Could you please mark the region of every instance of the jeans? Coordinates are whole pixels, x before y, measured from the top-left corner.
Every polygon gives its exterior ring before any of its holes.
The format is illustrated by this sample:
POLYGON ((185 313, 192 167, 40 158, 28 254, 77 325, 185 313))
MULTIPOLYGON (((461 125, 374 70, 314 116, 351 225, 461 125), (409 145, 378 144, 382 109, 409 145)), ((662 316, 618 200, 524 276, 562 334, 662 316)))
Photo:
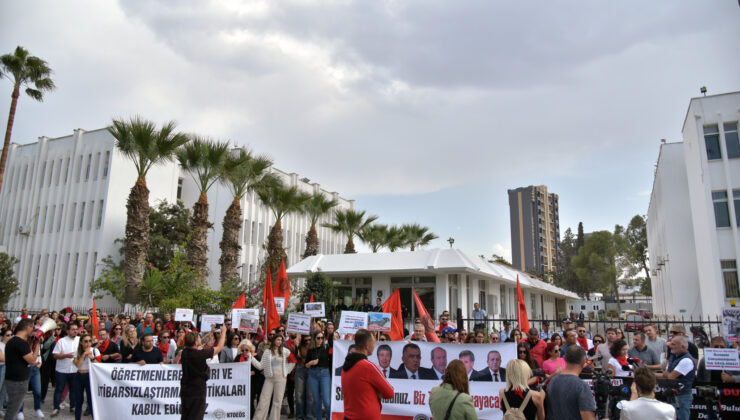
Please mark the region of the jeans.
POLYGON ((312 368, 309 369, 308 382, 313 398, 313 407, 316 420, 322 419, 322 401, 327 414, 331 414, 330 400, 331 380, 330 369, 326 368, 312 368))
POLYGON ((41 410, 41 387, 40 368, 37 366, 30 366, 29 384, 31 388, 33 394, 34 404, 34 410, 41 410))
POLYGON ((5 414, 5 420, 15 420, 17 414, 21 408, 23 400, 28 388, 28 380, 24 381, 5 381, 5 386, 7 394, 8 405, 5 414))
POLYGON ((75 419, 80 420, 82 415, 83 399, 83 391, 84 389, 88 401, 91 407, 91 394, 89 373, 75 373, 76 376, 74 386, 72 387, 71 398, 75 403, 75 419))
MULTIPOLYGON (((65 386, 69 385, 70 390, 73 390, 76 382, 76 377, 77 373, 62 373, 56 370, 56 384, 54 394, 53 409, 59 409, 62 401, 62 397, 65 387, 65 386)), ((72 391, 70 394, 70 406, 73 407, 75 406, 74 401, 75 394, 72 391)))
POLYGON ((295 391, 295 412, 297 420, 305 420, 306 416, 306 390, 308 374, 308 369, 303 366, 296 366, 294 381, 295 391))
POLYGON ((676 396, 676 404, 673 405, 677 408, 677 420, 690 420, 690 409, 693 398, 693 394, 680 394, 676 396))
POLYGON ((4 364, 0 365, 0 408, 1 410, 4 405, 5 401, 5 383, 4 385, 5 373, 6 366, 7 365, 4 364))

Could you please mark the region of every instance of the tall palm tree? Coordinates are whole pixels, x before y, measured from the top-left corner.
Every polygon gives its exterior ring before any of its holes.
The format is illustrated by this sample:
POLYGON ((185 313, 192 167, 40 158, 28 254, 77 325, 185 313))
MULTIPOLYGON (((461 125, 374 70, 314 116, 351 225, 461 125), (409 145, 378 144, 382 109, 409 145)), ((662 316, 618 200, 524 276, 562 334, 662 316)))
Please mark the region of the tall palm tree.
POLYGON ((326 198, 323 194, 315 192, 305 204, 303 209, 305 214, 309 216, 311 220, 311 226, 306 237, 306 249, 304 253, 303 258, 309 257, 317 254, 319 250, 319 240, 316 228, 316 224, 319 218, 328 213, 330 210, 338 205, 337 201, 326 198))
POLYGON ((268 169, 272 164, 272 160, 265 156, 255 156, 247 149, 242 148, 231 151, 226 160, 222 177, 222 182, 230 189, 233 199, 223 219, 223 235, 220 243, 221 255, 219 261, 221 267, 220 278, 222 286, 228 281, 238 277, 237 269, 238 255, 242 248, 239 239, 239 234, 242 222, 241 200, 247 192, 255 189, 272 179, 273 181, 277 179, 273 175, 268 173, 268 169))
POLYGON ((192 141, 176 151, 177 158, 182 168, 191 175, 199 189, 199 198, 193 206, 193 210, 191 218, 191 236, 186 246, 186 251, 188 262, 200 277, 204 278, 206 274, 207 254, 208 250, 207 239, 207 232, 213 225, 208 218, 209 206, 207 192, 220 179, 229 151, 228 142, 219 142, 196 136, 191 136, 192 141))
POLYGON ((260 199, 266 207, 272 211, 276 219, 275 223, 272 227, 268 236, 267 250, 268 254, 266 263, 268 264, 272 273, 277 273, 282 259, 288 266, 287 255, 283 246, 283 235, 281 221, 284 216, 291 213, 299 213, 303 211, 304 203, 310 199, 310 195, 301 192, 295 187, 291 187, 285 186, 281 181, 276 183, 270 183, 257 190, 260 199))
POLYGON ((21 87, 26 87, 25 92, 28 96, 37 101, 42 102, 44 92, 53 90, 56 86, 50 77, 52 72, 46 61, 34 56, 30 56, 28 51, 19 45, 12 54, 5 54, 0 57, 0 78, 7 77, 13 81, 13 88, 11 96, 11 103, 2 153, 0 157, 0 189, 2 186, 3 180, 14 120, 21 87))
POLYGON ((380 248, 387 246, 388 230, 388 226, 384 224, 371 224, 366 227, 362 232, 361 236, 364 242, 369 245, 373 253, 377 253, 380 248))
POLYGON ((176 126, 175 122, 168 122, 158 129, 154 123, 137 116, 127 121, 114 119, 108 130, 116 141, 116 146, 122 154, 132 160, 137 172, 137 179, 130 192, 127 202, 127 217, 125 231, 124 258, 124 274, 126 285, 124 301, 128 303, 136 303, 136 292, 143 279, 145 268, 145 259, 149 243, 149 192, 146 182, 146 175, 151 168, 160 164, 172 161, 176 150, 190 140, 187 136, 175 131, 176 126))
POLYGON ((439 237, 435 234, 430 232, 428 227, 415 223, 413 224, 404 224, 401 228, 404 234, 405 240, 411 251, 415 251, 415 248, 428 245, 433 240, 439 237))
POLYGON ((404 247, 406 243, 404 233, 401 228, 395 225, 389 227, 385 233, 384 246, 389 248, 390 252, 394 252, 398 249, 404 247))
POLYGON ((365 217, 365 211, 357 211, 350 209, 337 211, 336 214, 334 223, 329 223, 323 224, 324 227, 328 227, 335 232, 346 234, 348 239, 345 249, 345 253, 356 253, 353 239, 355 235, 361 238, 362 231, 379 217, 373 215, 365 217))

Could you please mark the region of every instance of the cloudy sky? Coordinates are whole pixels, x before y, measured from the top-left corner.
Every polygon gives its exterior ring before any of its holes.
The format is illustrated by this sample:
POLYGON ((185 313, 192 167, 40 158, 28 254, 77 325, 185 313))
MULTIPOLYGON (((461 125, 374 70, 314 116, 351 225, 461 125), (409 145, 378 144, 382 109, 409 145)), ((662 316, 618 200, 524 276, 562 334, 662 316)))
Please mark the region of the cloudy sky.
MULTIPOLYGON (((562 231, 583 221, 586 231, 610 228, 646 211, 661 137, 677 142, 689 100, 705 84, 711 94, 740 90, 740 8, 737 1, 504 2, 500 1, 238 1, 128 1, 4 2, 0 6, 0 52, 6 53, 21 45, 50 62, 58 88, 40 104, 21 98, 13 132, 13 142, 28 143, 43 135, 53 137, 71 134, 74 128, 96 129, 107 125, 112 117, 139 114, 156 121, 177 120, 181 128, 247 145, 274 158, 278 168, 297 173, 357 201, 357 207, 378 215, 384 223, 420 222, 440 236, 433 246, 444 246, 451 235, 462 250, 475 254, 510 254, 507 188, 544 183, 560 197, 562 231)), ((0 85, 0 115, 7 115, 11 85, 6 79, 0 85)))

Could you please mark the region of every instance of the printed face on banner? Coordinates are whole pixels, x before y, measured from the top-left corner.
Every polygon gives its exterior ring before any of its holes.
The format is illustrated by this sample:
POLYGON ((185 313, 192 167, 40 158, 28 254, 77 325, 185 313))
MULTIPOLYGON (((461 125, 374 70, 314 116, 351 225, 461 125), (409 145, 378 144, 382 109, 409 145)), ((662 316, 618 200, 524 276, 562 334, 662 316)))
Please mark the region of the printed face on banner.
POLYGON ((277 312, 279 315, 283 315, 285 311, 285 298, 283 297, 275 297, 274 300, 277 312))
POLYGON ((729 307, 723 309, 723 324, 724 334, 727 339, 731 341, 740 341, 740 308, 729 307))

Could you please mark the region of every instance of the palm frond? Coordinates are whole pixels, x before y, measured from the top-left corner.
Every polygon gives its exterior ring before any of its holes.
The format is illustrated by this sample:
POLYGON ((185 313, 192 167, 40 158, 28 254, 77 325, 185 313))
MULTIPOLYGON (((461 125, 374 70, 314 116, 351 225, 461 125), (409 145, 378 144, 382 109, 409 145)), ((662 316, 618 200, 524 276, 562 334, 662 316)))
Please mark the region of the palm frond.
POLYGON ((332 209, 338 205, 337 201, 328 198, 324 195, 318 192, 315 192, 304 205, 304 212, 310 217, 312 226, 315 225, 320 217, 326 214, 332 209))

